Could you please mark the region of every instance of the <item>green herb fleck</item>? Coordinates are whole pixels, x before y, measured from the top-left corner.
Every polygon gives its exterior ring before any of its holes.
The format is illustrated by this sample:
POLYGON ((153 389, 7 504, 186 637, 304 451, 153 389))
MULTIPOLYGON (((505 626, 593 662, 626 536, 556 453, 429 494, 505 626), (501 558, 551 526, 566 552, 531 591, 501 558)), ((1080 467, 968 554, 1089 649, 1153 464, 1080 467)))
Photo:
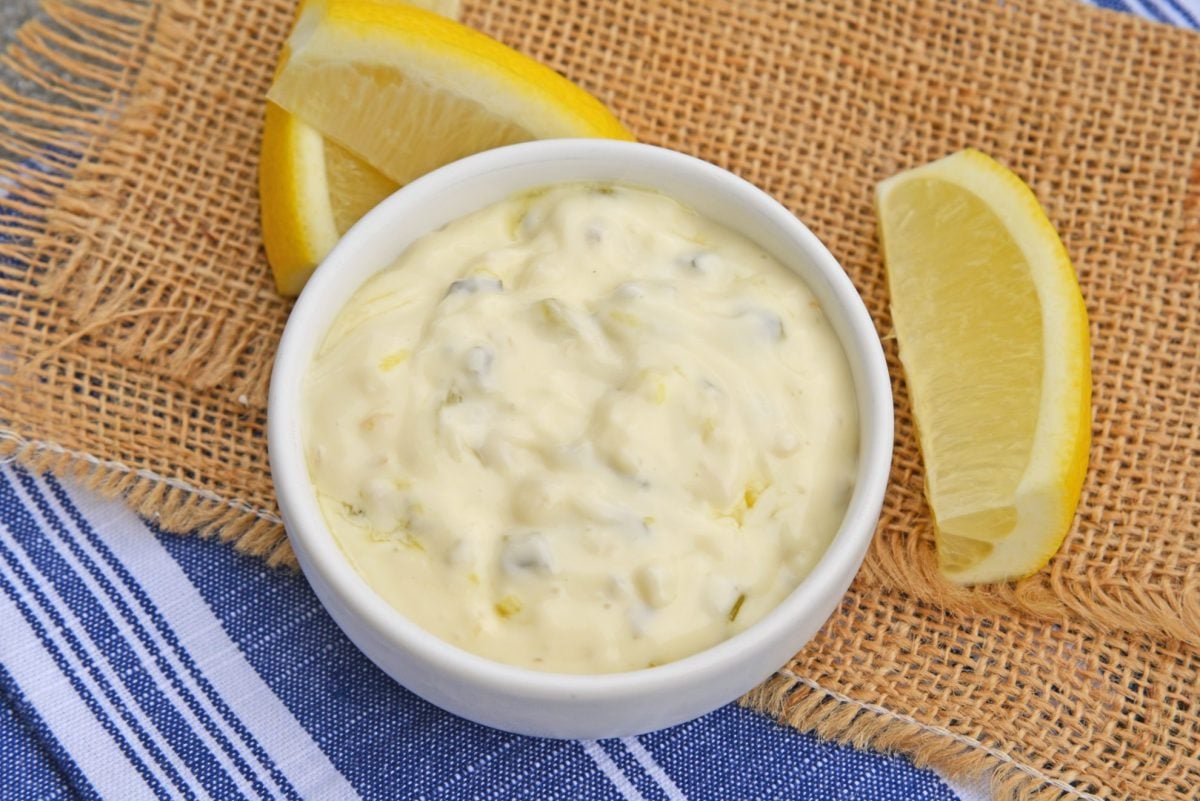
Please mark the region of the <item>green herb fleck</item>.
POLYGON ((743 593, 738 596, 729 613, 728 618, 731 623, 735 621, 746 599, 746 595, 743 593))

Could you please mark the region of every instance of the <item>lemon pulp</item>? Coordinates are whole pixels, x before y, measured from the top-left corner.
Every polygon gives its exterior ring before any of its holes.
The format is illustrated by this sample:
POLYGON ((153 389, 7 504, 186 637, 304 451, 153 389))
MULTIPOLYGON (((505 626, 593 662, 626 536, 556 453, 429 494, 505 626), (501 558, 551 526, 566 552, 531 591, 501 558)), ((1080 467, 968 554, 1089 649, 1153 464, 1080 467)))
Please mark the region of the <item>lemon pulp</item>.
POLYGON ((1051 558, 1068 532, 1085 474, 1090 436, 1090 368, 1086 312, 1072 265, 1057 235, 1030 189, 1011 172, 981 152, 969 150, 884 180, 876 194, 895 328, 925 467, 926 493, 934 516, 940 567, 949 578, 965 583, 1007 580, 1035 572, 1051 558))

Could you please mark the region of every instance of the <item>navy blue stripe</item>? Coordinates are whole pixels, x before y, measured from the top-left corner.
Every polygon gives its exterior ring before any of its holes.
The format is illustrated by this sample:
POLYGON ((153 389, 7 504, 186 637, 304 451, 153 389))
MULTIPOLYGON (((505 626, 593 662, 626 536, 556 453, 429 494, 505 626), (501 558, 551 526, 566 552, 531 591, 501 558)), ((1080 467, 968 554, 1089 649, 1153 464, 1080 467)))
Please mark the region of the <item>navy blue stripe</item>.
MULTIPOLYGON (((1156 6, 1156 0, 1143 0, 1136 6, 1125 0, 1084 0, 1087 2, 1098 7, 1130 14, 1143 19, 1149 19, 1179 27, 1156 6)), ((1190 22, 1193 27, 1198 27, 1197 23, 1190 13, 1173 0, 1160 0, 1165 5, 1169 5, 1178 11, 1190 22)))
MULTIPOLYGON (((39 605, 121 718, 133 732, 140 743, 160 765, 171 780, 182 792, 186 798, 195 799, 194 795, 172 764, 165 757, 149 735, 119 697, 94 660, 55 607, 41 590, 39 582, 27 573, 11 550, 0 540, 0 554, 8 564, 9 568, 39 605)), ((0 473, 0 508, 10 509, 9 529, 18 538, 31 532, 37 534, 37 526, 4 475, 0 473)), ((160 797, 169 798, 162 786, 132 749, 130 745, 96 704, 93 712, 104 715, 102 722, 108 722, 110 734, 143 775, 160 797)), ((53 641, 29 608, 18 599, 15 588, 9 586, 8 593, 21 607, 27 620, 43 640, 48 649, 54 649, 53 641)), ((62 654, 55 649, 60 667, 81 695, 95 704, 90 692, 77 679, 62 654)))
POLYGON ((1129 7, 1121 0, 1087 0, 1087 2, 1102 8, 1127 13, 1133 13, 1129 7))
MULTIPOLYGON (((234 764, 240 774, 246 778, 261 798, 268 799, 273 795, 263 783, 259 774, 246 760, 183 681, 144 626, 138 612, 130 607, 125 598, 66 528, 63 522, 45 500, 41 490, 31 476, 21 470, 21 483, 37 505, 43 516, 114 604, 175 691, 234 764)), ((69 497, 60 484, 47 478, 51 492, 63 506, 74 523, 109 564, 119 564, 70 501, 69 497)), ((151 617, 157 616, 156 627, 171 633, 168 643, 193 678, 202 675, 178 640, 138 585, 125 574, 122 579, 137 590, 143 611, 152 612, 151 617)), ((210 698, 217 696, 211 685, 205 693, 202 685, 201 690, 210 698)), ((226 706, 224 716, 231 717, 241 725, 226 706)))
MULTIPOLYGON (((1200 24, 1190 10, 1175 0, 1165 0, 1166 4, 1178 12, 1182 16, 1189 26, 1193 28, 1200 27, 1200 24)), ((1153 2, 1153 0, 1147 0, 1147 2, 1153 2)))
MULTIPOLYGON (((41 641, 44 648, 89 710, 158 798, 171 801, 161 783, 149 771, 145 763, 141 760, 91 693, 74 672, 41 623, 26 604, 22 601, 13 584, 9 581, 2 564, 0 564, 0 587, 16 606, 30 627, 41 641)), ((6 561, 11 560, 11 556, 0 540, 0 554, 6 561)), ((17 572, 23 572, 16 566, 17 572)))
MULTIPOLYGON (((188 688, 146 630, 138 616, 91 558, 67 530, 65 525, 46 500, 33 477, 21 469, 18 473, 20 482, 35 503, 42 516, 100 586, 119 612, 170 685, 204 728, 229 756, 238 770, 263 799, 271 799, 270 791, 232 743, 188 688)), ((225 776, 227 772, 212 758, 212 765, 225 776)), ((210 753, 208 748, 197 737, 196 746, 210 753)), ((227 791, 235 791, 234 784, 227 779, 227 791)), ((53 489, 61 489, 60 484, 54 484, 53 489)))
POLYGON ((896 798, 911 801, 957 801, 954 792, 932 771, 917 768, 900 756, 886 757, 819 739, 814 733, 800 733, 733 703, 703 717, 674 728, 639 736, 639 740, 688 798, 786 798, 790 801, 859 801, 863 799, 896 798))
POLYGON ((613 761, 634 787, 649 801, 669 801, 669 797, 666 792, 648 772, 621 740, 617 739, 598 740, 598 745, 613 761))
MULTIPOLYGON (((49 474, 44 479, 52 494, 66 512, 79 531, 109 567, 125 585, 125 590, 137 601, 141 615, 130 609, 117 590, 110 592, 110 596, 122 611, 122 615, 133 625, 144 645, 156 655, 159 649, 142 636, 145 632, 141 624, 142 619, 150 621, 221 718, 234 732, 268 773, 285 796, 292 801, 301 801, 299 794, 274 761, 216 690, 194 661, 158 608, 120 560, 113 554, 88 521, 76 507, 63 486, 49 474)), ((67 538, 72 550, 80 560, 89 566, 89 571, 108 589, 108 581, 74 542, 72 538, 67 538)), ((179 688, 174 677, 172 683, 188 699, 190 708, 195 699, 187 688, 179 688)), ((224 735, 209 729, 224 747, 228 742, 224 735)), ((249 777, 254 772, 247 766, 243 773, 249 777)), ((230 753, 238 758, 239 767, 245 764, 238 755, 230 753)), ((201 710, 191 707, 200 716, 201 710)))
POLYGON ((6 713, 24 729, 31 744, 25 749, 18 749, 11 739, 5 739, 0 748, 0 755, 3 759, 5 780, 0 793, 30 791, 41 801, 48 799, 82 799, 86 801, 101 801, 100 797, 79 767, 61 745, 32 704, 26 699, 17 682, 0 662, 0 691, 4 696, 6 713), (37 769, 29 763, 35 758, 45 766, 42 775, 30 777, 37 769), (23 775, 19 778, 9 776, 8 770, 19 770, 23 775), (46 782, 53 782, 55 791, 51 794, 47 792, 46 782), (39 752, 40 760, 32 753, 35 748, 39 752), (24 786, 14 787, 19 782, 24 786))
MULTIPOLYGON (((156 759, 164 766, 176 764, 172 752, 183 762, 205 790, 220 797, 233 798, 240 794, 238 787, 154 675, 77 570, 68 563, 42 526, 38 525, 18 535, 17 540, 38 569, 56 589, 59 596, 81 624, 101 657, 110 665, 114 680, 122 684, 158 733, 162 748, 156 759)), ((42 516, 42 522, 64 539, 70 538, 37 488, 32 476, 23 470, 17 472, 17 478, 42 516)), ((162 669, 167 661, 160 656, 153 661, 162 669)))

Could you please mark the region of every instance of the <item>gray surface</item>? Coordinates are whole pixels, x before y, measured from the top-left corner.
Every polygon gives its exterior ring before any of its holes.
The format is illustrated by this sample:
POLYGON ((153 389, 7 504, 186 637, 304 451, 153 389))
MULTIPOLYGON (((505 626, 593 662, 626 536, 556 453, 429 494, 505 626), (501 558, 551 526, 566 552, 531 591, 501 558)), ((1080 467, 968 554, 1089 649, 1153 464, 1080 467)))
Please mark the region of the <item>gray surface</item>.
POLYGON ((38 0, 0 0, 0 47, 6 47, 10 42, 17 27, 31 16, 38 7, 38 0))
MULTIPOLYGON (((40 11, 39 0, 0 0, 0 50, 6 49, 14 40, 15 34, 20 25, 40 11)), ((20 93, 37 95, 42 93, 37 86, 27 81, 22 81, 11 74, 4 66, 0 64, 0 81, 12 87, 20 93)), ((2 143, 4 132, 0 124, 0 143, 2 143)))
MULTIPOLYGON (((15 34, 22 24, 41 14, 40 0, 0 0, 0 51, 5 51, 15 40, 15 34)), ((24 96, 48 98, 48 93, 36 84, 13 74, 4 64, 0 63, 0 82, 24 96)), ((12 134, 5 124, 5 120, 0 118, 0 158, 13 158, 13 152, 5 146, 12 134)), ((61 101, 62 97, 52 98, 61 101)))

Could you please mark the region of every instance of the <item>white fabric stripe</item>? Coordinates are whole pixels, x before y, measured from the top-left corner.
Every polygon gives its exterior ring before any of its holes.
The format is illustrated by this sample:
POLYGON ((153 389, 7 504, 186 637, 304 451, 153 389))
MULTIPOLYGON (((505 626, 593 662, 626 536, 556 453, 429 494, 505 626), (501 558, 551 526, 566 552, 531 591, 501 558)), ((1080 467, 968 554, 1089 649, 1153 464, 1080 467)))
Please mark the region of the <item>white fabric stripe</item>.
POLYGON ((659 785, 671 801, 686 801, 686 796, 649 752, 636 737, 626 737, 621 740, 631 753, 647 772, 659 785))
MULTIPOLYGON (((153 677, 157 689, 174 701, 173 706, 243 794, 248 797, 258 797, 258 793, 239 770, 225 750, 206 729, 200 719, 181 698, 155 657, 150 653, 92 575, 80 562, 42 514, 19 481, 13 481, 28 511, 42 519, 41 529, 60 556, 82 580, 138 659, 142 667, 153 677)), ((203 699, 203 694, 166 643, 159 640, 152 624, 142 619, 144 629, 188 689, 199 699, 203 699)), ((61 508, 48 487, 40 482, 39 490, 68 529, 68 533, 98 565, 102 564, 100 557, 82 535, 74 531, 74 525, 66 511, 61 508)), ((165 735, 157 741, 160 747, 170 755, 173 749, 165 735)), ((122 585, 118 577, 111 574, 102 566, 102 571, 118 590, 122 585)), ((134 598, 124 597, 125 602, 136 613, 140 609, 134 598)), ((242 752, 241 757, 252 767, 257 764, 252 754, 242 752)), ((219 724, 221 719, 212 708, 205 708, 205 712, 219 724)), ((234 732, 223 731, 236 746, 239 742, 234 732)), ((147 718, 143 723, 148 729, 155 730, 153 722, 147 718)), ((183 763, 183 756, 175 753, 175 763, 183 763)), ((263 775, 263 783, 269 785, 271 777, 263 775)))
MULTIPOLYGON (((147 769, 168 793, 178 792, 178 787, 141 743, 136 734, 109 700, 89 671, 83 665, 57 627, 4 559, 0 559, 0 570, 16 589, 17 594, 46 632, 47 637, 62 655, 68 667, 86 689, 134 754, 146 765, 147 769)), ((8 547, 24 570, 35 579, 39 574, 28 561, 9 529, 8 547)), ((108 680, 124 704, 131 709, 136 709, 133 699, 123 692, 120 682, 113 682, 110 675, 108 680)), ((53 706, 62 699, 56 698, 45 707, 37 706, 39 714, 46 717, 53 706)), ((111 741, 112 736, 97 723, 98 737, 111 741)), ((64 619, 65 623, 75 632, 80 628, 78 620, 64 619)), ((126 764, 130 773, 137 773, 122 752, 119 764, 126 764)), ((64 695, 76 695, 76 690, 68 684, 64 695)), ((59 599, 51 597, 49 601, 59 607, 64 606, 59 599)), ((49 587, 42 586, 43 592, 49 595, 49 587)), ((72 757, 77 757, 77 751, 71 750, 72 757)), ((44 647, 38 639, 37 648, 44 647)))
MULTIPOLYGON (((238 734, 228 725, 170 645, 161 635, 155 625, 145 616, 140 604, 127 589, 123 581, 110 567, 78 528, 48 486, 39 479, 39 490, 68 529, 69 535, 91 558, 99 570, 112 584, 140 622, 151 641, 198 703, 201 709, 232 745, 234 750, 250 768, 251 772, 269 789, 276 784, 238 734)), ((66 547, 59 549, 61 555, 82 575, 116 625, 140 656, 143 666, 162 677, 155 682, 163 692, 178 694, 156 659, 151 656, 105 596, 99 586, 66 547)), ((181 698, 175 707, 193 724, 193 728, 242 792, 250 798, 259 795, 223 748, 205 729, 181 698)))
POLYGON ((39 637, 29 626, 15 604, 6 593, 0 592, 0 641, 5 667, 25 698, 36 710, 52 736, 75 763, 87 781, 101 798, 155 801, 155 795, 81 699, 44 647, 39 637))
POLYGON ((97 532, 102 532, 107 546, 139 583, 148 598, 154 604, 216 692, 268 754, 302 798, 359 798, 358 794, 243 656, 185 573, 138 517, 118 501, 102 499, 65 483, 76 506, 97 532))
POLYGON ((646 801, 645 797, 635 787, 611 758, 595 740, 580 740, 579 744, 600 770, 610 781, 627 801, 646 801))

